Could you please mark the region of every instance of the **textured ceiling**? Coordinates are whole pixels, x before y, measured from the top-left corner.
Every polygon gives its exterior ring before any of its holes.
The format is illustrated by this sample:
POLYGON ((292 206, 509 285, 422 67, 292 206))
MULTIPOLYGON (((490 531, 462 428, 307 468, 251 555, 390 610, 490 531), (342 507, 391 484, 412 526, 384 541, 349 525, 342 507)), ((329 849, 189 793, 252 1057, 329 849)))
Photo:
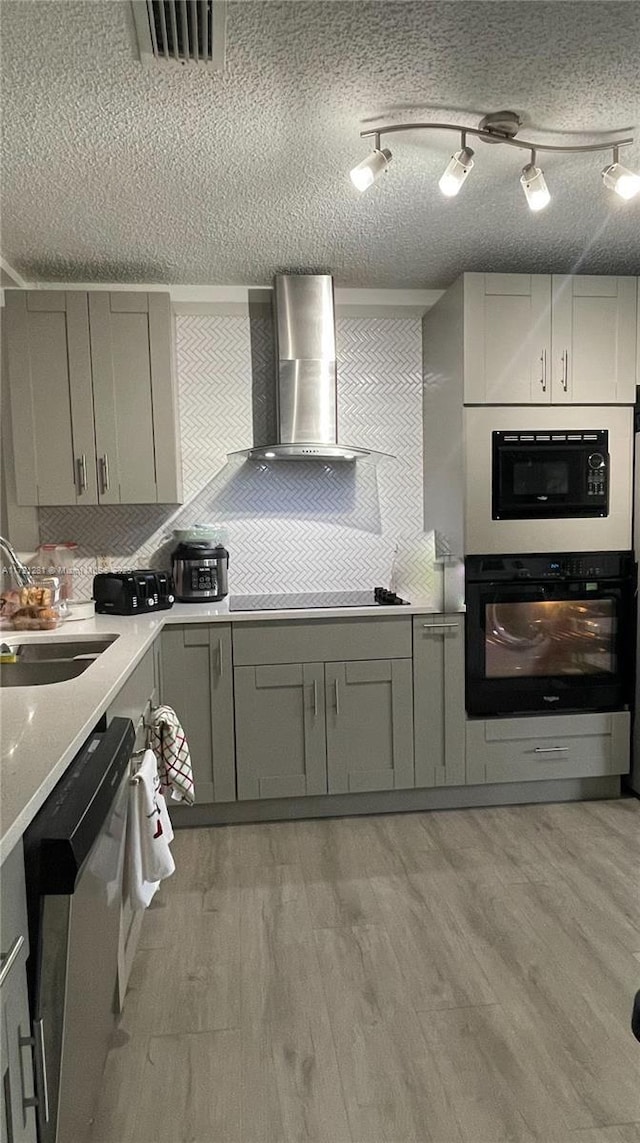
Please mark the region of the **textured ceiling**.
MULTIPOLYGON (((0 0, 4 121, 2 254, 26 279, 265 284, 277 269, 329 269, 341 285, 429 287, 447 285, 461 270, 640 272, 640 201, 625 205, 603 189, 599 173, 607 156, 547 157, 543 160, 553 202, 541 215, 530 214, 517 181, 525 153, 476 143, 476 167, 457 200, 443 200, 435 184, 457 139, 451 135, 415 134, 390 141, 395 158, 388 176, 360 199, 346 173, 369 149, 357 136, 365 120, 453 116, 473 126, 484 111, 508 107, 521 111, 530 132, 555 130, 550 142, 562 142, 563 132, 592 132, 640 126, 640 4, 635 2, 393 2, 230 2, 227 23, 227 64, 224 75, 194 66, 145 68, 137 61, 130 8, 126 0, 0 0)), ((640 136, 627 160, 640 169, 640 136)))

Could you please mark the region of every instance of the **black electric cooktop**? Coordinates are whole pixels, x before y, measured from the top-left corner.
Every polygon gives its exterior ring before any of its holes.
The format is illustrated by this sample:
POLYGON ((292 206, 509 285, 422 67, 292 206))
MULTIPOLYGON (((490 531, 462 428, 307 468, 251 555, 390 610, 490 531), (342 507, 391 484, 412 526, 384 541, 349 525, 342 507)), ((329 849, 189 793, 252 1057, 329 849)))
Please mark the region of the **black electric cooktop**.
POLYGON ((374 591, 320 592, 308 593, 229 596, 229 611, 247 611, 317 609, 399 605, 407 605, 409 602, 382 588, 375 588, 374 591))

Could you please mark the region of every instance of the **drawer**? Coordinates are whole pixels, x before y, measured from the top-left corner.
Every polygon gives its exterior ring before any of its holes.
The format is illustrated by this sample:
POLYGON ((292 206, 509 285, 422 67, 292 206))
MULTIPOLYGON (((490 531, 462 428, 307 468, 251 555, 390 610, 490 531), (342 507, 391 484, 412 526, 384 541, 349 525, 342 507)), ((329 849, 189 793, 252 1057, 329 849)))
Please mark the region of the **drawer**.
POLYGON ((472 784, 529 781, 622 774, 628 771, 630 755, 630 712, 606 713, 531 717, 511 719, 468 720, 466 726, 466 782, 472 784))
POLYGON ((24 858, 22 841, 19 841, 5 860, 0 870, 1 924, 1 954, 6 955, 16 938, 21 935, 24 939, 20 959, 25 961, 28 951, 28 932, 24 858))
POLYGON ((412 658, 412 633, 411 618, 398 618, 391 616, 372 619, 364 618, 300 621, 292 620, 237 623, 233 625, 234 666, 292 663, 412 658))

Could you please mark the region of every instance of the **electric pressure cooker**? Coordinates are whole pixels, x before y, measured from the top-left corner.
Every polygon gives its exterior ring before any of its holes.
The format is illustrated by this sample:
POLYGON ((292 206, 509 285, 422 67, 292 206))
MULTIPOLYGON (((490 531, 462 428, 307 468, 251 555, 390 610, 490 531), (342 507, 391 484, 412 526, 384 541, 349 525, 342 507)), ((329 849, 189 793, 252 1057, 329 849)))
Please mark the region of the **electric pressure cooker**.
POLYGON ((179 543, 172 555, 172 567, 177 599, 182 602, 219 601, 228 595, 228 575, 229 553, 224 547, 205 540, 189 540, 179 543))

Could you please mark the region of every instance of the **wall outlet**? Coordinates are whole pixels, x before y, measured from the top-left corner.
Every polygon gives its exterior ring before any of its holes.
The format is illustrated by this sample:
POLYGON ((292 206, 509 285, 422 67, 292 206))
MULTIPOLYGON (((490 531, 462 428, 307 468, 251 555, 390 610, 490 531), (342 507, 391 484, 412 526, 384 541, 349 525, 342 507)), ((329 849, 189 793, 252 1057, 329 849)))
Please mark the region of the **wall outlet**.
POLYGON ((111 558, 106 555, 98 555, 96 558, 96 574, 107 572, 111 571, 111 558))

